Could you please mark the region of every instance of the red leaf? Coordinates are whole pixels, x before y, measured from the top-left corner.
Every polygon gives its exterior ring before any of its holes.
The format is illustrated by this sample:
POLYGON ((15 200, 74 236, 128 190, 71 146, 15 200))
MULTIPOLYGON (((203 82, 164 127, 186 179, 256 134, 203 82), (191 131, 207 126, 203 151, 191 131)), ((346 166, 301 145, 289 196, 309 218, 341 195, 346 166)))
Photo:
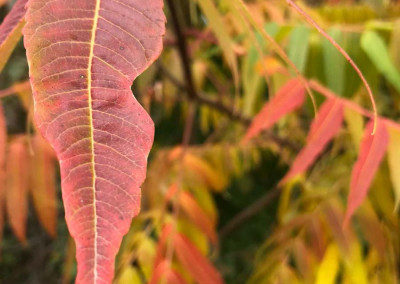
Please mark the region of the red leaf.
POLYGON ((31 159, 31 170, 29 171, 31 175, 30 180, 30 191, 32 195, 34 204, 40 223, 50 236, 55 237, 56 235, 57 213, 57 203, 55 173, 54 154, 47 142, 37 135, 32 139, 33 155, 31 159))
POLYGON ((307 170, 312 164, 330 141, 340 129, 343 121, 343 104, 337 99, 328 99, 321 107, 316 118, 313 122, 307 139, 307 145, 300 152, 293 163, 290 170, 283 179, 282 183, 293 177, 307 170))
POLYGON ((350 192, 348 198, 348 203, 344 223, 345 228, 358 206, 360 206, 366 196, 372 181, 386 151, 389 140, 389 136, 384 122, 380 120, 377 121, 377 126, 375 135, 371 135, 373 128, 373 121, 370 121, 365 129, 363 138, 361 143, 359 157, 353 168, 350 187, 350 192))
POLYGON ((1 102, 0 103, 0 243, 2 239, 3 228, 5 221, 4 215, 5 211, 4 204, 5 206, 5 168, 6 152, 7 134, 6 123, 1 102))
POLYGON ((6 205, 9 222, 16 236, 22 243, 26 243, 26 225, 28 206, 27 201, 28 203, 29 167, 29 157, 25 137, 19 136, 11 141, 9 145, 8 151, 6 171, 6 205))
POLYGON ((18 42, 21 36, 21 32, 24 25, 24 21, 23 21, 25 14, 25 6, 28 0, 18 0, 14 5, 12 9, 6 17, 2 23, 0 27, 0 73, 5 65, 14 48, 18 42))
POLYGON ((140 187, 146 175, 147 157, 153 141, 154 129, 153 122, 131 93, 131 82, 152 63, 161 52, 165 23, 162 0, 101 0, 84 1, 80 0, 30 0, 28 4, 24 41, 30 68, 30 76, 35 104, 35 120, 40 131, 53 147, 60 162, 62 189, 67 225, 76 243, 78 268, 76 283, 112 283, 114 271, 114 260, 123 236, 128 231, 132 218, 140 211, 140 187))
POLYGON ((219 284, 224 283, 219 273, 203 255, 198 251, 184 235, 177 233, 174 239, 174 246, 176 253, 177 257, 186 270, 192 275, 196 282, 200 284, 219 284))
POLYGON ((292 79, 285 84, 269 102, 267 102, 260 112, 256 115, 245 136, 243 139, 242 143, 246 143, 255 136, 259 134, 260 132, 269 128, 273 125, 280 119, 287 114, 293 111, 302 105, 304 101, 305 97, 305 90, 300 80, 298 79, 292 79))

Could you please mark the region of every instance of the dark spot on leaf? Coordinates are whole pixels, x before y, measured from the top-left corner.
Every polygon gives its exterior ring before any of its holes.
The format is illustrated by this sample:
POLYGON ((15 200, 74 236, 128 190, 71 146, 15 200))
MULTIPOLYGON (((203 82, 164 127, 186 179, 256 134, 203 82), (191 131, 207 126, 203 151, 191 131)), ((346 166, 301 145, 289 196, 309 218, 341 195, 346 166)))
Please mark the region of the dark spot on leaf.
POLYGON ((84 75, 80 75, 80 78, 83 79, 86 77, 84 75))
POLYGON ((124 47, 122 46, 119 47, 120 50, 124 50, 124 47))

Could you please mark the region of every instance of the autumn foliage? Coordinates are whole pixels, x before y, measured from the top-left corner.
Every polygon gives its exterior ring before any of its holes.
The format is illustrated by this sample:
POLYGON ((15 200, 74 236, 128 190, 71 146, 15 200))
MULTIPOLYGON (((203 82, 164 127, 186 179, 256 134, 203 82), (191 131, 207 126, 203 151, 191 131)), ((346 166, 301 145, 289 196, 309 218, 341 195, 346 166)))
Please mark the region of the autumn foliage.
POLYGON ((396 3, 323 1, 320 5, 298 2, 199 0, 28 0, 0 1, 3 21, 0 26, 0 212, 0 282, 9 283, 130 283, 211 284, 234 283, 397 283, 399 262, 398 207, 400 200, 400 126, 397 122, 400 90, 400 36, 397 31, 400 6, 396 3))

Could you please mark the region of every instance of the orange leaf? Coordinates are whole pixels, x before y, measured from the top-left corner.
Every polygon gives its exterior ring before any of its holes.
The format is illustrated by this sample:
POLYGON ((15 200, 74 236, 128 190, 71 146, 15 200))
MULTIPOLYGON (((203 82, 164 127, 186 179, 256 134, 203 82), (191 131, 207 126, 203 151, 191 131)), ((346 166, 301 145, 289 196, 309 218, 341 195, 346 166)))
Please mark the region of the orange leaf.
POLYGON ((57 211, 57 200, 55 184, 56 184, 55 177, 55 155, 49 145, 45 142, 41 136, 37 135, 32 140, 32 145, 34 154, 31 160, 31 167, 30 190, 32 195, 33 201, 40 223, 50 236, 55 237, 56 235, 57 211))
POLYGON ((177 233, 174 239, 174 246, 177 257, 180 262, 199 284, 219 284, 224 283, 222 278, 219 273, 211 264, 208 259, 203 256, 191 243, 186 237, 181 234, 177 233))
POLYGON ((150 284, 156 284, 160 283, 160 280, 164 279, 164 284, 184 284, 186 283, 182 277, 174 270, 171 268, 171 264, 166 260, 165 260, 158 264, 152 275, 151 280, 147 283, 150 284))
POLYGON ((159 238, 158 242, 156 255, 154 263, 155 264, 155 268, 162 262, 164 258, 164 254, 166 247, 168 241, 169 241, 171 233, 173 229, 172 225, 168 224, 164 226, 161 232, 160 238, 159 238))
POLYGON ((207 215, 204 211, 199 205, 191 194, 185 191, 182 191, 179 196, 179 203, 183 210, 194 223, 207 235, 214 244, 217 242, 217 236, 211 219, 207 215))
POLYGON ((267 102, 260 112, 256 115, 245 136, 243 139, 242 143, 246 143, 252 138, 257 135, 263 130, 265 130, 269 128, 285 115, 293 111, 302 105, 304 101, 305 97, 305 90, 300 80, 298 79, 292 79, 285 84, 269 102, 267 102))
POLYGON ((4 222, 4 215, 5 193, 4 180, 5 178, 5 159, 6 151, 7 133, 5 117, 4 116, 2 104, 0 102, 0 242, 1 242, 3 230, 4 222))
POLYGON ((375 135, 371 135, 373 128, 373 121, 369 122, 364 132, 364 135, 361 143, 359 156, 357 161, 353 168, 348 201, 347 209, 344 222, 344 226, 347 226, 350 219, 359 205, 362 203, 367 194, 368 190, 387 148, 389 140, 389 136, 385 124, 380 120, 377 121, 377 126, 375 135))
POLYGON ((26 243, 26 236, 27 204, 27 199, 29 179, 28 173, 29 171, 29 157, 25 137, 19 136, 10 142, 8 153, 6 169, 6 203, 8 218, 15 235, 22 243, 26 243))
POLYGON ((321 107, 319 112, 316 118, 313 122, 307 139, 307 145, 300 152, 293 163, 289 172, 287 173, 282 182, 284 182, 298 174, 306 171, 309 167, 323 150, 329 142, 335 135, 339 131, 343 121, 343 105, 338 99, 328 99, 321 107))

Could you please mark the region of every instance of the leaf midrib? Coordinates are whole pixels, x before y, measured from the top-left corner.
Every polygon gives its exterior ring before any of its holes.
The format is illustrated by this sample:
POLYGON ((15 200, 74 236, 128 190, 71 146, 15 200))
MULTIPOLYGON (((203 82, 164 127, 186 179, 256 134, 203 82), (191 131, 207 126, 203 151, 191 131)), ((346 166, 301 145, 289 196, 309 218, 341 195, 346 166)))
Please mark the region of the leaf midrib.
POLYGON ((94 232, 94 266, 93 270, 94 276, 94 283, 96 283, 98 278, 97 271, 97 230, 96 193, 95 185, 96 179, 95 161, 94 144, 94 131, 92 103, 92 66, 94 55, 94 49, 96 37, 96 33, 98 24, 100 5, 101 0, 96 0, 96 4, 94 12, 93 24, 90 43, 90 52, 88 60, 89 60, 88 64, 87 75, 88 105, 89 113, 90 135, 91 161, 92 179, 93 202, 94 232))

